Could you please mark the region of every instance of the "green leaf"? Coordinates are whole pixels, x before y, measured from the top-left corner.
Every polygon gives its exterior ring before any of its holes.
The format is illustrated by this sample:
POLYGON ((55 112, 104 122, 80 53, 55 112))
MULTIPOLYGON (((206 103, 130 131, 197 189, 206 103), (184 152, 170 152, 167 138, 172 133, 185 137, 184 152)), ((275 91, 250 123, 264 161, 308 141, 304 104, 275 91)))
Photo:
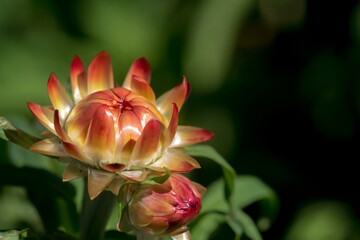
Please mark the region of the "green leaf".
MULTIPOLYGON (((198 218, 190 225, 191 232, 194 239, 205 240, 213 233, 220 224, 231 221, 231 228, 239 228, 241 226, 247 236, 245 227, 241 225, 237 226, 235 226, 237 220, 227 217, 232 215, 233 210, 238 211, 258 201, 260 208, 260 212, 262 216, 262 220, 267 219, 268 227, 277 214, 279 205, 278 198, 274 191, 259 179, 256 177, 243 175, 245 176, 238 176, 235 181, 234 193, 231 200, 234 208, 230 208, 229 204, 225 199, 223 193, 224 183, 223 179, 218 180, 209 186, 205 195, 202 201, 202 210, 198 218)), ((241 219, 246 219, 246 217, 241 216, 241 219)), ((251 226, 250 222, 247 226, 251 226)), ((233 229, 237 231, 240 233, 239 230, 233 229)), ((248 229, 247 231, 251 233, 248 229)))
POLYGON ((3 165, 0 169, 0 187, 6 185, 12 185, 25 187, 28 192, 28 197, 37 209, 41 217, 46 230, 49 231, 53 231, 62 226, 69 232, 74 233, 78 231, 78 215, 76 210, 76 206, 73 200, 75 196, 75 189, 71 183, 64 183, 61 178, 45 170, 26 167, 19 168, 9 165, 3 165))
POLYGON ((239 224, 244 231, 245 235, 252 240, 262 240, 262 238, 259 231, 256 226, 256 225, 249 215, 240 210, 234 212, 234 222, 240 223, 239 224))
POLYGON ((25 229, 20 231, 16 230, 11 230, 4 232, 0 232, 0 239, 3 240, 18 240, 25 239, 27 236, 27 230, 29 229, 25 229))
POLYGON ((141 185, 145 184, 156 185, 160 185, 164 183, 170 176, 170 172, 168 168, 165 167, 164 169, 166 170, 166 174, 165 174, 161 176, 150 176, 144 181, 140 183, 141 185))
POLYGON ((230 203, 230 199, 232 194, 234 190, 234 183, 236 175, 235 171, 227 161, 212 147, 208 145, 196 145, 194 146, 189 146, 185 147, 185 148, 190 156, 199 157, 203 157, 208 158, 212 160, 221 166, 224 175, 225 181, 225 197, 230 203))
POLYGON ((12 142, 21 146, 28 149, 30 146, 36 142, 40 141, 41 140, 37 138, 25 132, 24 132, 17 128, 9 122, 6 118, 2 117, 0 117, 0 138, 5 140, 8 141, 12 142))

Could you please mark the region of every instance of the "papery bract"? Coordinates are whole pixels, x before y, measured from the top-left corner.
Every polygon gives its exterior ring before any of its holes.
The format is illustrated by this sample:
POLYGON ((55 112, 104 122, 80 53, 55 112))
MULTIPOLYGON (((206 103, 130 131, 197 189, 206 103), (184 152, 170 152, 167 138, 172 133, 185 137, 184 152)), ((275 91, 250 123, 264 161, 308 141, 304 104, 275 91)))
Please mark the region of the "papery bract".
POLYGON ((150 65, 145 58, 137 59, 132 65, 125 79, 122 87, 117 87, 114 82, 111 62, 109 54, 103 51, 92 60, 87 71, 79 57, 75 56, 71 66, 71 80, 73 100, 69 96, 65 89, 55 75, 51 74, 48 83, 48 91, 52 106, 42 106, 29 102, 28 105, 31 112, 48 131, 42 134, 47 138, 31 146, 30 150, 46 155, 62 157, 61 160, 69 164, 63 175, 63 180, 67 181, 88 175, 88 188, 91 199, 95 197, 107 187, 117 195, 122 184, 127 180, 138 182, 144 181, 148 175, 162 175, 167 167, 172 172, 187 172, 200 167, 197 161, 186 154, 182 146, 194 144, 212 139, 214 135, 210 131, 196 127, 178 126, 178 113, 189 94, 190 89, 185 77, 182 83, 165 93, 157 99, 150 86, 150 65))
POLYGON ((205 193, 205 188, 198 184, 192 182, 184 176, 177 174, 172 174, 166 182, 160 185, 130 185, 126 187, 121 200, 125 206, 118 227, 119 231, 128 231, 133 228, 140 232, 145 234, 162 236, 177 235, 182 233, 188 230, 187 225, 197 217, 201 209, 201 193, 205 193))

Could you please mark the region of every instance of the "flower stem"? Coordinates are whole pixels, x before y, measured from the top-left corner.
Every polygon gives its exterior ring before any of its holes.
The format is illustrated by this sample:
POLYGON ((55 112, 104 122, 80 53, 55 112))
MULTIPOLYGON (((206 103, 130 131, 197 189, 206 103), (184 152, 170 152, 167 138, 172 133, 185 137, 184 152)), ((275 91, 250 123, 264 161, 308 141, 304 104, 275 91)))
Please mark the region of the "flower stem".
POLYGON ((84 186, 82 206, 80 221, 80 240, 96 239, 100 240, 104 238, 106 224, 112 212, 116 202, 116 197, 110 192, 105 191, 103 192, 93 200, 90 200, 87 188, 87 178, 84 178, 85 182, 84 186))

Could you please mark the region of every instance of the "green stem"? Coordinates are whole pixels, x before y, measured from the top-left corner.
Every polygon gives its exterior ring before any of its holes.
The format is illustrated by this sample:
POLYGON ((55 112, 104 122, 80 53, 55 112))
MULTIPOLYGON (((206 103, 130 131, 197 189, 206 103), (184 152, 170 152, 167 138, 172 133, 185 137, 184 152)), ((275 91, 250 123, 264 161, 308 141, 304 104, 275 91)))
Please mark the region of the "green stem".
POLYGON ((103 192, 93 200, 90 200, 87 188, 87 178, 84 178, 85 181, 83 194, 82 209, 80 220, 80 240, 84 240, 93 239, 100 240, 104 238, 106 224, 114 208, 117 198, 110 192, 105 191, 103 192))

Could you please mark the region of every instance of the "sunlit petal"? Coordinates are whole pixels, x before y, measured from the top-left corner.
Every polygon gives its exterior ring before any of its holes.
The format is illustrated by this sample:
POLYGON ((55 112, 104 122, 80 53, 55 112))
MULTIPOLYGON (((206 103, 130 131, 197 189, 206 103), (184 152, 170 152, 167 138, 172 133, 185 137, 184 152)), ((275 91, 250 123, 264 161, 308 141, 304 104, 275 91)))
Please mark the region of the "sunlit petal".
POLYGON ((173 140, 177 130, 178 124, 178 109, 176 104, 174 102, 173 105, 173 111, 171 119, 168 127, 165 134, 165 137, 163 149, 165 150, 169 147, 173 140))
POLYGON ((168 168, 170 171, 174 172, 183 173, 188 172, 196 168, 200 168, 200 166, 198 162, 194 159, 185 153, 183 150, 174 148, 169 148, 162 156, 162 157, 149 166, 147 167, 149 168, 156 171, 165 171, 164 167, 168 168))
POLYGON ((155 95, 152 89, 148 83, 148 82, 135 75, 134 74, 131 80, 131 84, 130 87, 131 91, 144 97, 148 100, 153 104, 155 104, 155 95))
POLYGON ((31 151, 41 154, 52 156, 62 157, 67 156, 67 155, 62 145, 60 140, 56 137, 52 137, 54 138, 45 139, 41 141, 35 143, 28 149, 31 151))
POLYGON ((114 122, 113 117, 107 105, 101 105, 95 112, 92 117, 88 132, 86 139, 85 148, 85 152, 93 159, 99 162, 105 160, 110 161, 113 155, 114 150, 115 146, 115 137, 114 122))
POLYGON ((172 143, 170 147, 179 147, 191 145, 211 140, 216 136, 210 131, 209 130, 196 127, 186 126, 178 126, 176 134, 172 143))
POLYGON ((190 89, 189 85, 185 78, 184 76, 183 82, 177 86, 160 96, 156 101, 156 105, 157 107, 164 116, 168 123, 170 121, 172 112, 172 104, 175 103, 179 109, 179 112, 183 104, 188 96, 190 89))
POLYGON ((64 121, 73 107, 73 105, 72 101, 70 97, 63 86, 62 85, 57 78, 54 73, 52 73, 48 81, 48 90, 50 99, 55 109, 58 109, 61 121, 64 121))
POLYGON ((124 88, 126 88, 130 89, 131 85, 132 76, 134 75, 139 77, 144 80, 149 84, 150 84, 151 72, 151 68, 149 63, 146 58, 142 57, 133 62, 125 79, 123 85, 124 88))
POLYGON ((109 54, 105 51, 103 51, 97 55, 91 62, 88 69, 88 94, 90 94, 97 91, 109 89, 114 87, 113 72, 111 61, 109 54))
POLYGON ((70 75, 71 77, 72 91, 75 103, 77 104, 80 100, 86 96, 87 96, 87 77, 85 68, 81 60, 78 56, 75 56, 72 62, 70 75))
POLYGON ((152 119, 147 124, 143 130, 141 135, 135 145, 131 156, 131 160, 130 164, 133 165, 140 166, 146 164, 147 161, 151 159, 158 149, 160 137, 161 135, 161 127, 160 123, 156 120, 152 119))
POLYGON ((55 134, 56 133, 55 130, 53 122, 54 113, 54 109, 52 106, 48 106, 44 107, 34 103, 28 102, 28 106, 31 112, 38 120, 41 124, 51 132, 55 134))

